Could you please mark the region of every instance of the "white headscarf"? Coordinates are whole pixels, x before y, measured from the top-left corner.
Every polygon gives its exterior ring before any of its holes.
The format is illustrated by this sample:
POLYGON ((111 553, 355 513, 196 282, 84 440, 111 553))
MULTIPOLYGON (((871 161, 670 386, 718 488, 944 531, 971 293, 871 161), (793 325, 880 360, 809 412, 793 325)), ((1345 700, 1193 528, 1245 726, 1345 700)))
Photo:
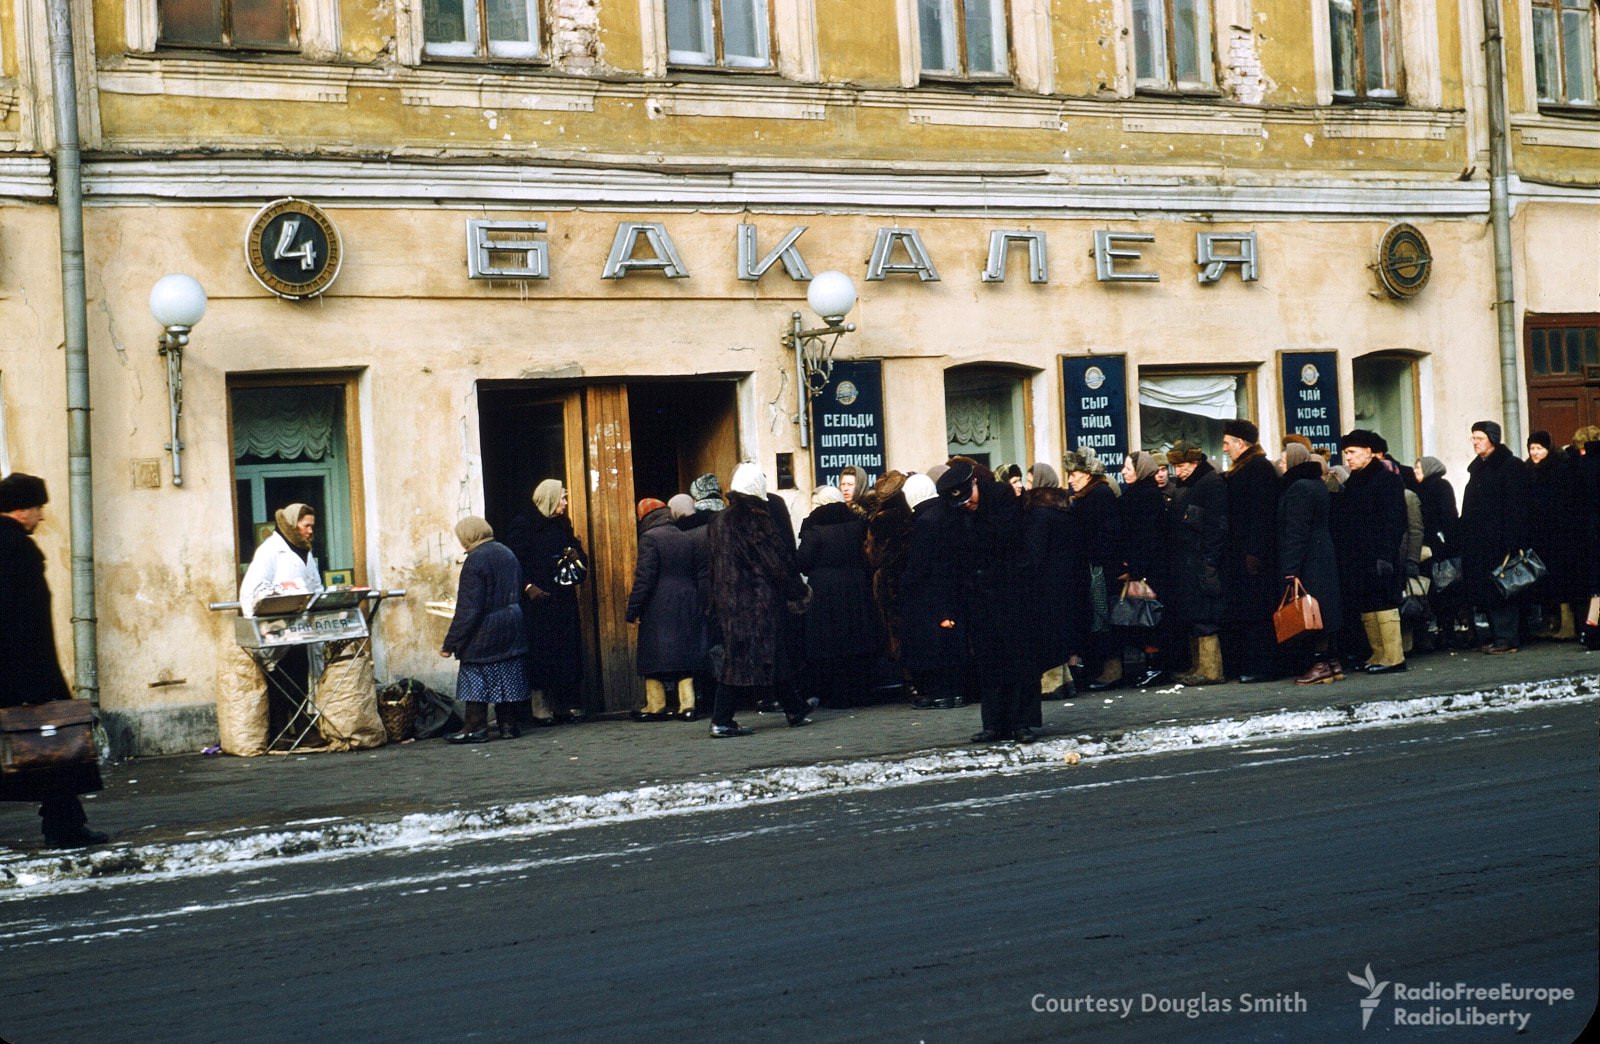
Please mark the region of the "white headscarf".
POLYGON ((935 482, 928 475, 919 473, 909 476, 906 480, 902 490, 903 495, 908 505, 913 509, 920 503, 938 496, 935 482))
POLYGON ((730 491, 765 500, 768 490, 765 476, 759 465, 753 462, 745 462, 738 465, 732 476, 729 487, 730 491))

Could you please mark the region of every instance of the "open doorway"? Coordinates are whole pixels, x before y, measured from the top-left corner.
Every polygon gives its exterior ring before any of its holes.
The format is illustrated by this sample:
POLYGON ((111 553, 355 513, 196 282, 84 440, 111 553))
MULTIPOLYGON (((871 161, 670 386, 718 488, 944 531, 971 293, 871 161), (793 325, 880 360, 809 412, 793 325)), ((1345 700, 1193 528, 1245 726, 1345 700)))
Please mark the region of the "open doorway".
POLYGON ((705 381, 671 381, 630 383, 627 388, 633 451, 633 485, 636 498, 653 497, 664 502, 676 494, 686 492, 694 477, 713 472, 725 486, 739 458, 734 381, 705 381))

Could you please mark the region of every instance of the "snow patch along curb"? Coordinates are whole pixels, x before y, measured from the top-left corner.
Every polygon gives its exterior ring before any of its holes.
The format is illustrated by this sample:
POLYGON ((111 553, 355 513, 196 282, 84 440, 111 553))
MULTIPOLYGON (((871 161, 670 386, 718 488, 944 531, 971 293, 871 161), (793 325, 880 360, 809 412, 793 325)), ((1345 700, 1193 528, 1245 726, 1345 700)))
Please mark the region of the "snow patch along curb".
POLYGON ((947 749, 886 758, 753 770, 719 780, 691 780, 591 795, 573 795, 471 810, 410 814, 396 821, 327 820, 313 828, 241 833, 192 842, 107 847, 43 855, 0 855, 0 900, 80 888, 102 880, 157 880, 192 874, 252 869, 278 862, 337 858, 387 850, 420 848, 786 801, 826 794, 839 794, 996 773, 1012 773, 1059 766, 1074 753, 1086 760, 1222 747, 1268 738, 1302 735, 1328 730, 1392 727, 1431 717, 1521 710, 1538 705, 1584 702, 1600 696, 1600 674, 1503 685, 1473 692, 1376 701, 1305 711, 1281 711, 1207 722, 1158 724, 1100 738, 1083 737, 1046 740, 1030 745, 947 749))

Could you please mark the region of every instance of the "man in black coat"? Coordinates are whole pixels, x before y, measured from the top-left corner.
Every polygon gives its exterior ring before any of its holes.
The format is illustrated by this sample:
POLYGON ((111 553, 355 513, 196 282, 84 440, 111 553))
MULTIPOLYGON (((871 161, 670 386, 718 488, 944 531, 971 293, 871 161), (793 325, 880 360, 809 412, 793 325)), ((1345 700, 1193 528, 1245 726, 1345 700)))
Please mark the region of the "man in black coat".
POLYGON ((1403 479, 1378 456, 1380 439, 1375 432, 1355 428, 1340 439, 1341 452, 1350 475, 1333 501, 1332 530, 1338 555, 1340 596, 1347 616, 1354 614, 1360 618, 1371 654, 1361 669, 1370 673, 1397 673, 1406 670, 1399 608, 1404 584, 1408 522, 1403 479))
POLYGON ((1521 460, 1502 444, 1502 428, 1497 422, 1486 420, 1473 424, 1471 437, 1475 458, 1469 466, 1469 480, 1463 495, 1460 528, 1463 573, 1475 605, 1489 616, 1492 641, 1481 648, 1489 654, 1514 653, 1519 645, 1519 599, 1505 599, 1494 585, 1492 573, 1509 556, 1529 546, 1528 504, 1530 497, 1529 476, 1521 460))
POLYGON ((919 694, 911 705, 918 709, 952 709, 965 705, 960 675, 966 663, 966 628, 970 615, 966 608, 959 564, 960 549, 954 539, 954 513, 927 474, 913 474, 906 479, 903 493, 912 512, 904 568, 899 579, 900 649, 902 667, 909 673, 919 694))
POLYGON ((1237 674, 1242 683, 1270 681, 1279 674, 1276 642, 1272 618, 1283 590, 1276 560, 1277 507, 1280 483, 1277 470, 1260 446, 1257 426, 1249 420, 1238 419, 1225 422, 1222 447, 1232 463, 1225 475, 1228 527, 1222 563, 1222 579, 1226 600, 1223 653, 1227 674, 1237 674))
POLYGON ((1204 450, 1180 440, 1166 454, 1174 477, 1172 501, 1167 515, 1172 534, 1172 574, 1176 613, 1189 633, 1191 667, 1175 678, 1183 685, 1211 685, 1224 680, 1218 631, 1225 604, 1220 569, 1229 522, 1225 482, 1208 461, 1204 450))
MULTIPOLYGON (((4 602, 5 622, 0 628, 0 708, 72 699, 57 659, 49 589, 45 577, 43 556, 30 536, 43 519, 48 496, 43 479, 16 472, 0 480, 0 602, 4 602)), ((0 778, 0 800, 40 802, 41 831, 53 847, 69 847, 105 843, 107 835, 89 829, 78 795, 103 789, 97 764, 87 764, 0 778)))

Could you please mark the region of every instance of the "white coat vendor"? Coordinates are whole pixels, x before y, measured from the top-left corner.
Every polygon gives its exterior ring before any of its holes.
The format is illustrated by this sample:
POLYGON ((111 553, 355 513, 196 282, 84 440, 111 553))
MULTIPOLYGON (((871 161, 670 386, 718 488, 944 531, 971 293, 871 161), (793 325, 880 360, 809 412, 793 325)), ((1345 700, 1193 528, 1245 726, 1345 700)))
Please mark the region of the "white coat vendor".
MULTIPOLYGON (((316 520, 314 509, 305 504, 295 502, 276 512, 276 530, 259 545, 240 585, 239 599, 243 616, 253 616, 258 600, 276 594, 323 591, 319 562, 311 549, 316 520)), ((258 650, 254 657, 266 673, 269 692, 269 736, 276 736, 292 716, 300 695, 310 691, 312 679, 320 677, 324 664, 321 643, 258 650)))

